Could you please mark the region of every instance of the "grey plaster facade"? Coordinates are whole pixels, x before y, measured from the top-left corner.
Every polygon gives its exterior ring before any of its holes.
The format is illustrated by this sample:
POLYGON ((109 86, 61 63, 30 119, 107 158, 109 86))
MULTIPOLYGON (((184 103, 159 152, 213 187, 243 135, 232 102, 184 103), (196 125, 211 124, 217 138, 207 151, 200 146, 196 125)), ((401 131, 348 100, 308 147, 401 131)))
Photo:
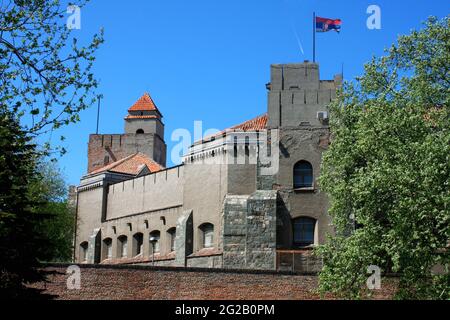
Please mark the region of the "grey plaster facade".
MULTIPOLYGON (((271 82, 267 85, 268 93, 267 123, 253 132, 234 132, 248 137, 243 143, 230 142, 226 134, 193 145, 180 166, 138 177, 107 173, 84 176, 77 190, 77 221, 75 257, 76 262, 154 264, 170 266, 268 270, 287 269, 312 271, 320 269, 320 262, 311 255, 310 249, 325 241, 325 234, 333 231, 327 211, 328 205, 327 196, 320 191, 317 181, 319 175, 322 155, 329 143, 327 106, 335 96, 342 81, 341 75, 332 80, 320 81, 318 64, 307 62, 297 64, 271 65, 271 82), (156 231, 159 235, 158 252, 153 252, 149 239, 156 231), (299 178, 304 169, 296 171, 299 163, 307 163, 308 174, 299 178), (270 148, 270 162, 263 161, 263 152, 267 152, 262 146, 270 148), (308 185, 298 185, 297 179, 307 179, 308 185), (272 139, 270 143, 264 140, 269 132, 272 139), (268 171, 269 166, 277 169, 268 171), (126 242, 127 250, 123 249, 126 242)), ((165 144, 163 138, 163 127, 161 121, 144 119, 133 123, 126 122, 126 139, 138 141, 139 148, 149 148, 148 155, 165 166, 165 144), (134 133, 138 127, 150 131, 152 137, 134 133), (160 140, 161 145, 155 149, 155 137, 160 140), (155 150, 164 156, 157 157, 155 150)), ((122 135, 112 135, 112 145, 122 135)), ((130 149, 123 157, 135 151, 130 149)), ((95 135, 90 139, 101 139, 95 135)))

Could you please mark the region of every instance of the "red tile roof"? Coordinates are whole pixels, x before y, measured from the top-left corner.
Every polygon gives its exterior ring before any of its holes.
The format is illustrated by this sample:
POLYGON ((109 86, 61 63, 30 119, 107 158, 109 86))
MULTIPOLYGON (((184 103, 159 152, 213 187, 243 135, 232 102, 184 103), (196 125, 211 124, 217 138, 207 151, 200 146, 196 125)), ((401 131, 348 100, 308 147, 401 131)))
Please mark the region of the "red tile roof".
POLYGON ((267 113, 266 113, 250 120, 248 120, 240 124, 224 130, 220 132, 210 136, 206 137, 202 140, 196 142, 193 144, 197 144, 210 141, 214 138, 225 135, 228 132, 237 132, 258 131, 263 130, 267 128, 268 117, 267 113))
POLYGON ((244 122, 229 129, 224 130, 226 131, 253 131, 262 130, 267 128, 268 114, 264 114, 252 119, 244 122))
POLYGON ((154 102, 148 93, 145 93, 142 97, 138 99, 135 103, 128 111, 159 111, 154 102))
POLYGON ((164 169, 163 167, 151 159, 146 155, 141 153, 137 153, 127 157, 105 166, 90 173, 91 174, 95 174, 108 171, 109 172, 122 173, 124 174, 137 175, 143 170, 145 166, 153 173, 164 169))

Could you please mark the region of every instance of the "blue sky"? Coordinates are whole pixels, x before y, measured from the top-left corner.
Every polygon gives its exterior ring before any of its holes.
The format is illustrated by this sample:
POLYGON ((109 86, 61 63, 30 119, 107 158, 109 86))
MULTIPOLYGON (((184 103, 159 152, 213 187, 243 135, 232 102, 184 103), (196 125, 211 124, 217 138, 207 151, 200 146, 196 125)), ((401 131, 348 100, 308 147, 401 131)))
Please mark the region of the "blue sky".
MULTIPOLYGON (((363 65, 374 55, 381 55, 384 49, 394 43, 398 35, 407 33, 414 28, 420 28, 421 22, 431 15, 442 17, 450 12, 449 0, 395 0, 350 0, 346 1, 308 0, 201 0, 192 1, 178 0, 165 1, 131 0, 125 2, 101 0, 92 0, 81 12, 81 30, 75 30, 74 34, 83 44, 103 26, 105 33, 105 43, 98 52, 94 72, 101 82, 100 89, 103 96, 99 133, 123 133, 123 120, 128 108, 145 92, 149 92, 164 116, 168 154, 176 143, 169 140, 174 129, 183 128, 193 131, 195 120, 203 121, 203 129, 215 128, 221 129, 237 124, 265 112, 267 93, 265 85, 270 79, 270 64, 300 62, 312 59, 312 12, 324 17, 342 19, 342 33, 332 32, 317 34, 317 59, 322 79, 332 79, 333 75, 339 73, 344 63, 345 79, 349 80, 362 73, 363 65), (369 30, 366 26, 368 5, 377 4, 381 9, 381 30, 369 30), (305 50, 302 55, 295 32, 305 50)), ((70 184, 77 184, 87 168, 87 141, 90 133, 95 133, 97 111, 94 107, 81 113, 81 122, 58 131, 68 139, 64 143, 69 152, 59 160, 60 166, 70 184)), ((57 135, 53 134, 53 142, 58 143, 57 135)), ((168 166, 173 165, 169 156, 168 166)))

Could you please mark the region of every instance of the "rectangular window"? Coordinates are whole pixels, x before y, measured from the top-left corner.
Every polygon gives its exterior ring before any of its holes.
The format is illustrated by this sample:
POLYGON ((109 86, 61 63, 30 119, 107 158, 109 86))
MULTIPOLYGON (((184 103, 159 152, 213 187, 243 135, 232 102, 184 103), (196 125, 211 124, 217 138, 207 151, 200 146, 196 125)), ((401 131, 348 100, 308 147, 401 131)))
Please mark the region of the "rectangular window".
POLYGON ((301 219, 297 219, 294 223, 294 244, 302 246, 306 246, 314 244, 315 223, 316 223, 314 219, 308 218, 299 218, 301 219))

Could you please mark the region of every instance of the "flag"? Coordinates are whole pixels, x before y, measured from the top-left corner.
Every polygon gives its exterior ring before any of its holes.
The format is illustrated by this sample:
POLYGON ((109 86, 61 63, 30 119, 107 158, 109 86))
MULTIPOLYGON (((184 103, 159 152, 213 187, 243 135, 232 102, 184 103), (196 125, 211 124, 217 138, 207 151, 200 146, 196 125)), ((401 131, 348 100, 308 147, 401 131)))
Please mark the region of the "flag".
POLYGON ((333 30, 339 33, 341 28, 341 23, 343 22, 339 19, 332 19, 320 17, 316 17, 315 23, 316 25, 316 32, 327 32, 333 30))

